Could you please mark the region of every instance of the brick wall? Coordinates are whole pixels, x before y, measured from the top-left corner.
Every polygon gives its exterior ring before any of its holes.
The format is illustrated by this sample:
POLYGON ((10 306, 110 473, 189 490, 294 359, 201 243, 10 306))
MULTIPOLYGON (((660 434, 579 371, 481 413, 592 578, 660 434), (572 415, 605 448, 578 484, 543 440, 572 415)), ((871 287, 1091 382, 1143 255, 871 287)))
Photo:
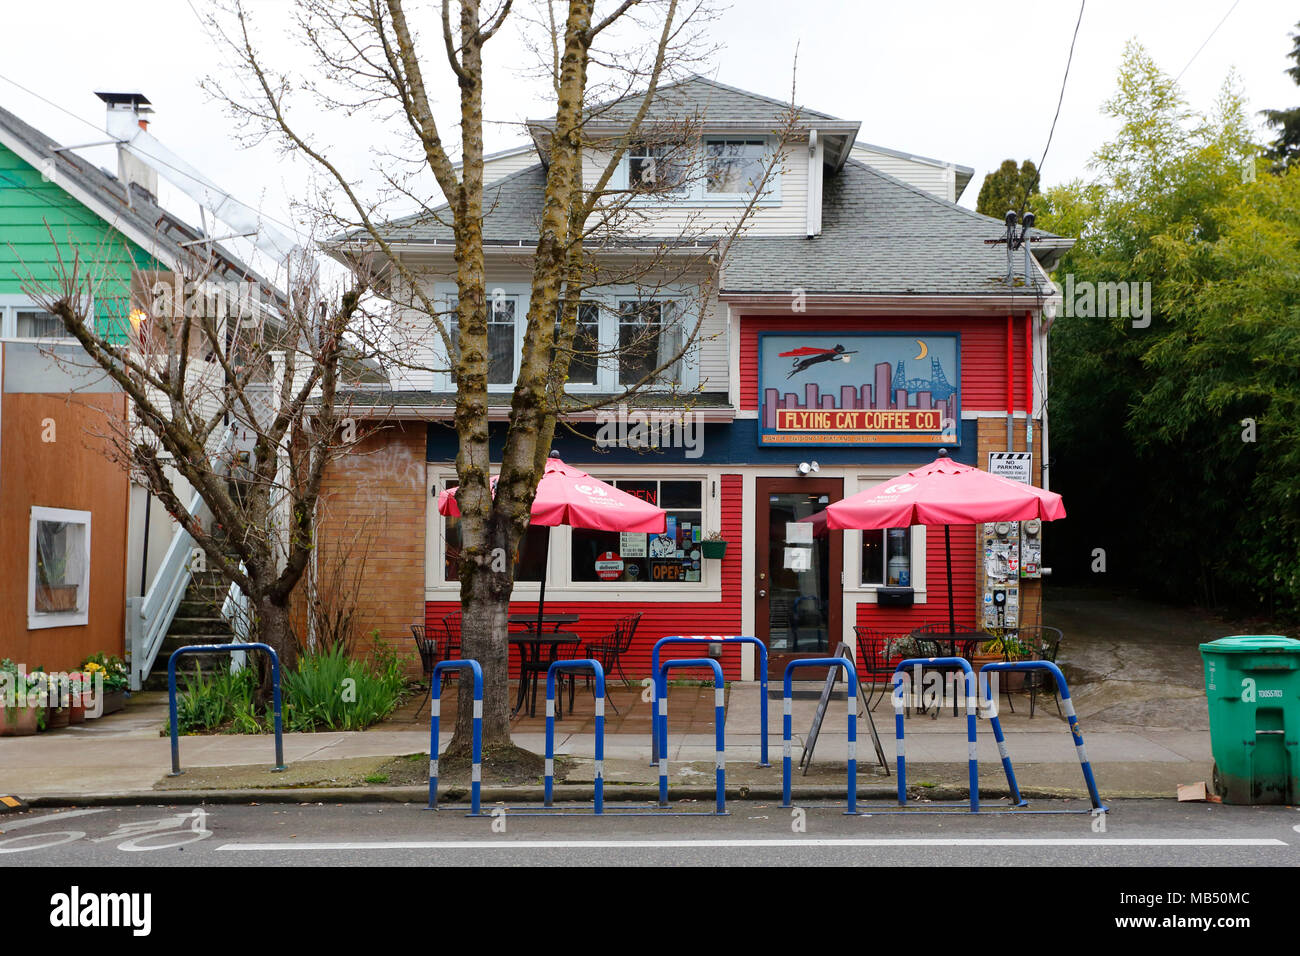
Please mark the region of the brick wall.
MULTIPOLYGON (((426 427, 420 423, 360 423, 358 433, 365 436, 348 454, 330 464, 324 477, 317 516, 318 574, 323 581, 330 563, 336 563, 359 531, 370 542, 357 607, 359 637, 356 652, 369 650, 371 631, 377 628, 381 641, 411 658, 410 672, 417 676, 420 670, 409 627, 424 620, 426 497, 426 427)), ((298 589, 297 619, 301 634, 305 634, 305 586, 298 589)))

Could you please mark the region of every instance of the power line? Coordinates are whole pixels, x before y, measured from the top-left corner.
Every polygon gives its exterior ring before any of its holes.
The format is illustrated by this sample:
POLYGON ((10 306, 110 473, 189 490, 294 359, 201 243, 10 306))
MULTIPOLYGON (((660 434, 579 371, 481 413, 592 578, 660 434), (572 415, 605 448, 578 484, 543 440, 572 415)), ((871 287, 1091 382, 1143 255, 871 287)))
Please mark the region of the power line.
POLYGON ((1087 0, 1081 0, 1080 8, 1073 33, 1066 65, 1058 98, 1058 102, 1047 140, 1031 185, 1027 187, 1019 207, 1018 218, 1023 218, 1028 199, 1033 190, 1037 188, 1041 178, 1042 167, 1051 144, 1062 107, 1064 96, 1069 75, 1078 34, 1087 0))
POLYGON ((1238 5, 1241 0, 1234 0, 1232 5, 1214 28, 1206 39, 1196 51, 1191 58, 1175 78, 1175 84, 1187 70, 1207 45, 1238 5))
MULTIPOLYGON (((0 74, 0 79, 56 109, 74 118, 105 136, 115 139, 105 130, 88 120, 26 87, 7 76, 0 74)), ((212 184, 203 181, 187 170, 181 169, 166 160, 151 153, 133 144, 132 149, 154 161, 182 175, 205 188, 212 188, 212 184)), ((297 238, 298 228, 258 209, 257 214, 269 221, 287 229, 297 238)), ((230 193, 218 187, 217 191, 222 195, 236 201, 247 209, 256 208, 239 200, 230 193)))

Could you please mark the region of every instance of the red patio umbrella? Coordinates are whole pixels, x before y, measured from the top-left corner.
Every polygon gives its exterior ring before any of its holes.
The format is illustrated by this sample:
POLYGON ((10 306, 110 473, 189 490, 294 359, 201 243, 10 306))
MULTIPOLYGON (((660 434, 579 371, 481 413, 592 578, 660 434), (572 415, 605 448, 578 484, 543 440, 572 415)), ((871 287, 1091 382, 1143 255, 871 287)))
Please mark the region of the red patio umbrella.
POLYGON ((949 590, 949 629, 956 631, 951 563, 950 526, 954 524, 973 524, 995 521, 1054 520, 1065 517, 1065 509, 1060 495, 989 473, 944 457, 915 470, 872 486, 850 497, 830 505, 826 510, 828 528, 868 530, 917 525, 943 525, 949 590))
MULTIPOLYGON (((547 460, 531 510, 530 524, 550 527, 563 525, 590 530, 662 533, 666 530, 666 511, 605 483, 576 468, 567 465, 556 457, 547 460)), ((461 515, 454 489, 448 489, 439 494, 438 509, 441 515, 457 517, 461 515)), ((549 554, 549 541, 544 560, 539 596, 538 633, 542 628, 547 558, 549 554)), ((492 477, 492 487, 495 492, 497 477, 492 477)))

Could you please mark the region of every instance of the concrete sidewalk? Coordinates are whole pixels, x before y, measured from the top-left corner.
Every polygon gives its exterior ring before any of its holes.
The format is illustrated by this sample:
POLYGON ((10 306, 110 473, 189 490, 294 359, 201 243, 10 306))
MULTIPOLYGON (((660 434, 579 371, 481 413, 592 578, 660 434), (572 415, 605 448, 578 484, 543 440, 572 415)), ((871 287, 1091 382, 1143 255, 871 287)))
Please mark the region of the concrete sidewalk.
MULTIPOLYGON (((170 739, 158 735, 166 718, 166 695, 138 695, 122 713, 74 727, 30 737, 0 739, 0 792, 48 803, 175 799, 178 787, 206 788, 214 798, 221 787, 204 782, 205 770, 240 767, 241 788, 303 787, 281 793, 295 800, 310 800, 332 767, 353 769, 381 763, 362 759, 428 753, 428 717, 395 720, 365 732, 290 733, 283 737, 289 774, 271 773, 274 752, 272 736, 220 735, 181 737, 181 765, 191 772, 170 780, 170 739), (313 768, 314 774, 294 776, 295 765, 313 768)), ((1174 796, 1177 785, 1211 778, 1209 732, 1085 725, 1082 730, 1102 796, 1174 796)), ((1026 701, 1000 714, 1021 789, 1032 794, 1080 796, 1087 794, 1069 731, 1048 699, 1030 720, 1026 701)), ((781 700, 769 700, 769 768, 760 767, 758 685, 737 683, 728 690, 726 754, 729 790, 769 796, 781 790, 781 700)), ((966 721, 948 710, 935 717, 915 715, 906 720, 908 781, 916 793, 961 798, 967 787, 966 721)), ((670 783, 678 794, 705 794, 713 785, 712 688, 672 687, 670 691, 670 783)), ((616 699, 624 715, 604 742, 606 787, 625 786, 631 792, 648 792, 657 781, 657 769, 650 766, 648 705, 635 692, 616 699)), ((795 776, 796 793, 823 795, 843 792, 847 739, 843 685, 828 709, 809 774, 795 776)), ((567 783, 591 784, 595 739, 591 729, 591 699, 578 699, 578 716, 566 717, 557 734, 556 754, 571 757, 567 783)), ((897 785, 878 765, 865 717, 859 724, 859 781, 864 793, 882 797, 897 785)), ((979 721, 980 790, 999 793, 1006 785, 988 721, 979 721)), ((796 763, 817 702, 812 695, 793 701, 794 753, 796 763)), ((874 719, 892 772, 895 751, 893 714, 888 699, 875 708, 874 719)), ((540 754, 546 745, 542 719, 516 721, 514 743, 540 754)), ((355 796, 395 790, 384 786, 349 786, 355 796)), ((444 728, 453 726, 454 694, 444 704, 444 728)), ((529 794, 514 787, 509 799, 527 799, 529 794)), ((271 798, 270 790, 248 799, 271 798)))

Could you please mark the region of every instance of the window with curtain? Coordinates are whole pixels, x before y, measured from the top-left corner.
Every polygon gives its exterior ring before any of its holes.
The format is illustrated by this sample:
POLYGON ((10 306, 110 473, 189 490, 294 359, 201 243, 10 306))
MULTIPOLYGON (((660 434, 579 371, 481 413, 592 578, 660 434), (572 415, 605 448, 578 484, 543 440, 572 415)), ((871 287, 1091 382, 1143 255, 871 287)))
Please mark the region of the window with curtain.
POLYGON ((625 386, 634 384, 661 366, 666 366, 659 374, 655 382, 666 384, 680 383, 682 376, 680 354, 683 340, 683 333, 677 303, 672 300, 653 300, 620 300, 618 304, 619 323, 618 328, 619 384, 625 386))
MULTIPOLYGON (((516 324, 517 298, 512 296, 493 296, 489 291, 487 324, 488 352, 488 385, 509 385, 514 382, 516 371, 516 324)), ((455 297, 448 297, 448 324, 454 356, 459 356, 458 319, 456 311, 459 300, 455 297)))
MULTIPOLYGON (((600 339, 599 329, 600 305, 595 302, 581 302, 578 307, 577 324, 573 341, 568 380, 569 384, 594 385, 598 382, 600 339)), ((557 336, 558 334, 559 318, 557 316, 557 336)))

